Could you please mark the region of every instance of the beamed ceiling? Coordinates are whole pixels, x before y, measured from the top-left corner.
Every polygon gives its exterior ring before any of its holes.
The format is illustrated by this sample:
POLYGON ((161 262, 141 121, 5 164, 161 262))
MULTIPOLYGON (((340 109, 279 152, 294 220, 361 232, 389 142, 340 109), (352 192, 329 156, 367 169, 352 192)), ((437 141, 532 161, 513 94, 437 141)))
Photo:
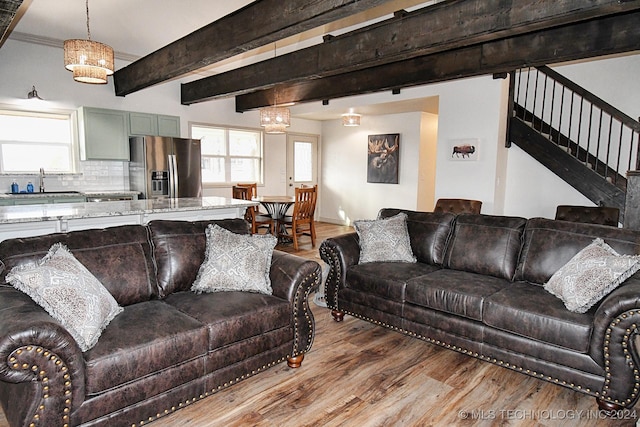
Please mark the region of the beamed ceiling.
MULTIPOLYGON (((241 112, 272 104, 277 90, 278 103, 303 103, 408 87, 472 76, 504 73, 519 67, 549 64, 640 50, 640 0, 452 0, 423 2, 372 0, 256 0, 133 62, 114 74, 115 95, 124 96, 157 84, 212 68, 235 57, 261 49, 263 60, 216 73, 182 84, 180 102, 185 105, 236 96, 236 109, 241 112), (269 47, 284 40, 291 40, 319 29, 324 32, 323 41, 273 57, 268 55, 269 47), (363 24, 348 32, 330 31, 346 27, 346 21, 382 17, 373 23, 363 24), (399 4, 417 7, 397 10, 391 15, 390 8, 399 4)), ((22 1, 0 0, 0 23, 7 29, 22 1)))

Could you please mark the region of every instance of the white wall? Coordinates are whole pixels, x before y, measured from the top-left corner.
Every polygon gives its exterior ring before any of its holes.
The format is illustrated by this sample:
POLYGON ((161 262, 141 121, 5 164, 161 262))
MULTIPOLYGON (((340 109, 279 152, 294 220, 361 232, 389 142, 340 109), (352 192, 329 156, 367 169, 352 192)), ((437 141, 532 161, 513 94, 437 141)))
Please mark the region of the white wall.
MULTIPOLYGON (((328 121, 323 126, 323 186, 321 219, 332 222, 349 223, 357 219, 375 217, 380 208, 387 207, 417 209, 417 184, 419 164, 428 164, 419 160, 420 135, 422 115, 411 113, 402 114, 362 117, 360 128, 343 128, 339 121, 328 121), (367 135, 378 133, 401 133, 400 162, 400 184, 371 184, 366 182, 366 163, 367 135)), ((400 95, 385 93, 332 101, 332 105, 363 105, 433 96, 439 96, 439 110, 437 128, 437 145, 434 198, 449 197, 470 198, 483 200, 483 213, 493 213, 494 183, 496 176, 496 160, 498 147, 505 144, 500 138, 499 119, 502 91, 502 81, 487 76, 402 90, 400 95), (456 140, 473 138, 480 140, 478 161, 465 162, 451 160, 451 143, 456 140)))
POLYGON ((640 53, 616 57, 610 57, 601 60, 588 62, 582 61, 555 66, 553 69, 568 78, 585 88, 624 113, 637 120, 640 116, 640 103, 638 99, 640 95, 640 80, 637 75, 640 68, 640 53))
POLYGON ((348 224, 355 220, 375 217, 381 207, 394 207, 410 209, 416 209, 421 123, 421 112, 378 116, 362 116, 360 127, 343 127, 341 120, 325 121, 322 128, 323 139, 322 152, 322 191, 320 195, 320 219, 325 221, 348 224), (368 135, 395 133, 400 133, 399 164, 399 184, 367 183, 367 163, 368 135))

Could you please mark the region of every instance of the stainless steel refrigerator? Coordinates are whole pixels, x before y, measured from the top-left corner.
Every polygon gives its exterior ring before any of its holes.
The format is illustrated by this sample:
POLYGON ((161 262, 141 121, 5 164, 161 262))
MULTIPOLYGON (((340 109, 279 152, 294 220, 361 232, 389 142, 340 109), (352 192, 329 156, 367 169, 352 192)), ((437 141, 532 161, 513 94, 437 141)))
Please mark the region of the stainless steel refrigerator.
POLYGON ((202 197, 201 170, 201 153, 200 140, 152 136, 130 137, 130 154, 129 173, 131 190, 140 192, 142 198, 169 198, 202 197))

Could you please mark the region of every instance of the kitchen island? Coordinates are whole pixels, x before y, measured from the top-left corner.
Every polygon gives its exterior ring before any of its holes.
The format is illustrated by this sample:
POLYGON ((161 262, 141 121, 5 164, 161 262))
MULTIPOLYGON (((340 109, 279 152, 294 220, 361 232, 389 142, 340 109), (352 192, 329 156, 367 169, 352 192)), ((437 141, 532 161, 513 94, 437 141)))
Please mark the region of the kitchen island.
POLYGON ((89 202, 81 203, 46 204, 0 207, 0 241, 17 237, 27 237, 53 233, 131 224, 144 224, 157 219, 186 220, 190 221, 211 219, 242 218, 247 207, 257 205, 257 202, 219 197, 201 197, 203 198, 152 199, 117 201, 94 203, 89 202))

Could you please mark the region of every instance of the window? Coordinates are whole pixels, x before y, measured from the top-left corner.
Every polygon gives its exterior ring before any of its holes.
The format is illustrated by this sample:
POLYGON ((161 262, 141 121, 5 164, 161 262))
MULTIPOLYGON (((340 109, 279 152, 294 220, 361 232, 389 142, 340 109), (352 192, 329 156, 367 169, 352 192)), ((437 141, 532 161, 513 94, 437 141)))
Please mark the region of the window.
POLYGON ((313 156, 312 151, 313 147, 313 143, 296 141, 294 144, 294 181, 299 182, 309 182, 313 180, 313 170, 312 166, 313 156))
POLYGON ((248 129, 237 129, 191 124, 191 137, 202 141, 201 146, 202 168, 202 184, 230 184, 238 182, 263 182, 263 147, 262 132, 248 129))
POLYGON ((0 173, 29 173, 38 172, 41 167, 47 172, 68 173, 74 172, 73 127, 72 113, 62 114, 18 111, 0 110, 0 173))

